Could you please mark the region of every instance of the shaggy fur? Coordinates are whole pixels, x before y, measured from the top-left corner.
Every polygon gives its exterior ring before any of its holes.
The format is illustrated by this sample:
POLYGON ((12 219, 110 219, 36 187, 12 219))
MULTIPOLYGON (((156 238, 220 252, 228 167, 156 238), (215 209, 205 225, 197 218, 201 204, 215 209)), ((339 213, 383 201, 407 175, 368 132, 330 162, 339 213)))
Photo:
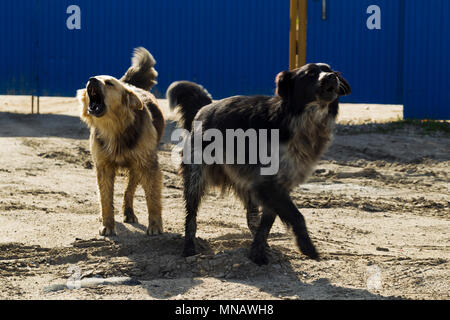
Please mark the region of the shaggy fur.
MULTIPOLYGON (((254 165, 244 164, 182 164, 186 210, 185 239, 184 256, 190 256, 196 253, 194 240, 197 226, 196 221, 197 211, 204 193, 209 186, 217 186, 231 189, 243 203, 246 208, 248 225, 254 236, 250 254, 251 260, 260 265, 268 263, 266 252, 268 235, 277 214, 286 225, 293 229, 300 250, 309 257, 317 259, 319 255, 309 237, 304 218, 290 198, 289 194, 294 187, 306 181, 321 156, 331 141, 335 121, 338 111, 338 97, 351 93, 349 84, 326 64, 309 64, 299 69, 281 72, 276 79, 276 96, 235 96, 203 106, 211 96, 201 87, 191 83, 182 82, 172 85, 167 95, 170 105, 180 107, 183 127, 190 130, 192 121, 202 121, 203 130, 214 128, 221 131, 225 135, 226 129, 279 129, 279 171, 275 175, 265 176, 260 174, 261 163, 254 165), (192 100, 197 98, 197 104, 192 100)), ((247 144, 245 158, 249 157, 247 144)), ((189 139, 193 139, 193 130, 189 139)), ((225 154, 232 150, 223 150, 225 154)))
POLYGON ((144 48, 140 47, 135 49, 134 54, 132 60, 132 65, 127 71, 124 76, 120 80, 123 82, 127 83, 145 90, 150 91, 153 86, 157 84, 156 78, 157 80, 158 72, 154 68, 156 62, 152 55, 144 48))
POLYGON ((126 223, 136 223, 137 219, 134 213, 133 204, 134 194, 139 183, 144 187, 149 217, 149 224, 147 232, 150 235, 162 233, 163 229, 161 213, 161 202, 162 174, 158 163, 157 148, 164 131, 165 122, 161 111, 154 96, 147 90, 151 84, 156 83, 156 72, 153 68, 154 62, 153 58, 148 51, 142 48, 137 48, 133 60, 133 65, 124 76, 122 81, 110 76, 97 76, 90 79, 85 89, 79 90, 77 95, 81 105, 81 118, 90 129, 90 143, 91 151, 96 170, 103 225, 100 231, 101 236, 115 235, 115 227, 113 201, 113 196, 115 176, 118 169, 124 169, 128 172, 127 185, 124 196, 122 212, 126 223))

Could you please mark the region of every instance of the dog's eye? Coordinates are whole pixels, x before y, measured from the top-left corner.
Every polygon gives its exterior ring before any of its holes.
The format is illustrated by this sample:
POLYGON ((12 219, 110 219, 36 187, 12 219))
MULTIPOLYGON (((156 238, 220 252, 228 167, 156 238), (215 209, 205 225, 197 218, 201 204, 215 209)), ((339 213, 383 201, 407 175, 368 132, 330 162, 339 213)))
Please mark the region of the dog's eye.
POLYGON ((311 70, 310 70, 307 72, 307 76, 314 77, 318 75, 319 74, 319 70, 315 69, 311 70))
POLYGON ((114 87, 114 84, 113 83, 109 81, 105 81, 105 84, 108 86, 114 87))

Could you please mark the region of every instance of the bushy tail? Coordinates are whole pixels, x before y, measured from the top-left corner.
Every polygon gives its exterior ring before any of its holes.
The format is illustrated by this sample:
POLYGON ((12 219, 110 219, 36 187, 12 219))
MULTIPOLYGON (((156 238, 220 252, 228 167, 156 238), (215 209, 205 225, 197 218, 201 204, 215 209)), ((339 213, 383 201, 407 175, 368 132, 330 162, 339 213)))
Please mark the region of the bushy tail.
POLYGON ((158 72, 154 68, 156 61, 148 50, 142 47, 140 47, 135 49, 132 59, 132 64, 131 66, 120 80, 124 82, 132 85, 139 88, 149 91, 153 86, 157 84, 156 78, 157 80, 158 72))
POLYGON ((195 83, 187 81, 179 81, 171 84, 167 90, 166 97, 168 100, 169 106, 172 111, 178 107, 178 111, 180 112, 181 116, 182 127, 190 131, 192 127, 192 123, 197 113, 202 107, 212 103, 212 97, 205 88, 195 83))

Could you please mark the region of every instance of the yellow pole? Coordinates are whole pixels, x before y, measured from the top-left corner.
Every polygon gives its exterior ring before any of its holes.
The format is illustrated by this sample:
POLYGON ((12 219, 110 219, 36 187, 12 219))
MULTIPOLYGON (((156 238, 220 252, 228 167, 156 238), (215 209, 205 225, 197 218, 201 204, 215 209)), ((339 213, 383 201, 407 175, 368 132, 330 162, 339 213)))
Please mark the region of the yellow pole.
POLYGON ((291 70, 302 66, 306 64, 307 19, 307 0, 290 0, 290 37, 289 60, 289 67, 291 70))
POLYGON ((307 0, 299 0, 299 7, 298 14, 299 26, 297 38, 298 52, 298 57, 297 68, 302 66, 306 64, 307 34, 307 0))
POLYGON ((289 67, 291 70, 296 68, 297 62, 296 64, 297 56, 297 45, 296 41, 297 37, 297 21, 298 13, 297 15, 298 5, 298 0, 290 0, 290 36, 289 59, 289 67))

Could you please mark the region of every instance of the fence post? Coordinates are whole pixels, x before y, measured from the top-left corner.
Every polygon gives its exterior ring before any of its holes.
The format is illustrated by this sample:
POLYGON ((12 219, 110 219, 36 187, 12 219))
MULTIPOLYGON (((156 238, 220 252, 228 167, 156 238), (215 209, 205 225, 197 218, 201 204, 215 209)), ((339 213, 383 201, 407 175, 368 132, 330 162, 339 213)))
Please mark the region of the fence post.
POLYGON ((298 63, 297 67, 300 67, 306 64, 306 57, 307 35, 307 0, 299 0, 299 8, 298 12, 299 20, 299 27, 297 40, 298 50, 298 63))
POLYGON ((296 41, 297 29, 297 16, 298 4, 298 0, 291 0, 290 3, 290 32, 289 63, 289 67, 291 70, 296 68, 297 62, 296 63, 297 57, 297 45, 296 41))
POLYGON ((307 0, 291 0, 290 15, 290 48, 289 63, 290 69, 294 69, 303 66, 306 62, 306 49, 307 27, 307 0))

